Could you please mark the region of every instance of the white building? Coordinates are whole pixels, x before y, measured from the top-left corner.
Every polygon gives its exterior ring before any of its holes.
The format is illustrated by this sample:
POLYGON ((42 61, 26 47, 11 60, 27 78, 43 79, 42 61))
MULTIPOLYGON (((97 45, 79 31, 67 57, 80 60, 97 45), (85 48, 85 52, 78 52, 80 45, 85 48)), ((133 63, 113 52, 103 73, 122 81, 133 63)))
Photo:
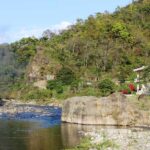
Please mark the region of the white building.
POLYGON ((142 79, 140 78, 143 71, 143 70, 147 68, 147 66, 142 66, 142 67, 134 69, 133 71, 137 73, 137 77, 134 81, 136 84, 137 82, 137 95, 141 95, 142 94, 147 93, 147 89, 145 85, 142 83, 142 79))

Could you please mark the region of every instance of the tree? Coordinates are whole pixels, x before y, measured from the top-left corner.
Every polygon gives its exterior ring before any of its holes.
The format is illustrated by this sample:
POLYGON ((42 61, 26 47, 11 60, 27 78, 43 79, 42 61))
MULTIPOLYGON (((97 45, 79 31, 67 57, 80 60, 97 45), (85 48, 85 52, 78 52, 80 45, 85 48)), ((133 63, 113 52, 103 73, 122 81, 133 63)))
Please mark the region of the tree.
POLYGON ((51 80, 47 82, 47 89, 54 90, 58 93, 61 94, 59 93, 63 93, 63 86, 61 82, 57 80, 51 80))
POLYGON ((113 82, 109 79, 105 79, 103 80, 98 84, 98 88, 100 89, 102 96, 106 96, 114 92, 115 92, 115 86, 114 82, 113 82))
POLYGON ((146 84, 150 82, 150 66, 148 66, 144 71, 144 72, 142 77, 144 81, 146 84))
POLYGON ((128 41, 128 40, 130 36, 130 35, 125 24, 118 22, 116 23, 112 26, 112 31, 114 38, 120 38, 124 40, 128 41))
POLYGON ((49 39, 55 36, 56 35, 55 32, 52 31, 48 29, 44 31, 42 35, 43 38, 45 38, 49 39))
POLYGON ((69 85, 75 80, 76 80, 75 74, 74 73, 71 69, 63 67, 58 73, 57 72, 56 79, 61 82, 62 82, 63 85, 69 85))

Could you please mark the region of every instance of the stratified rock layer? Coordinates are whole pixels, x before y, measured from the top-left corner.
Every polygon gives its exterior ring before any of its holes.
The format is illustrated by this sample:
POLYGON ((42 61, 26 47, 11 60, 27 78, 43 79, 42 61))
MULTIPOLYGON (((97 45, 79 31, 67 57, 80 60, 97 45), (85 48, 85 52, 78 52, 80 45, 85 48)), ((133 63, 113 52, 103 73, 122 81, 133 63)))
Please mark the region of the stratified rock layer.
POLYGON ((150 125, 150 116, 149 111, 142 111, 140 110, 134 105, 130 102, 129 101, 127 97, 119 93, 114 93, 116 94, 113 94, 108 97, 99 98, 91 96, 89 97, 85 96, 81 97, 74 97, 66 100, 63 105, 62 110, 62 120, 63 122, 67 122, 81 124, 89 124, 110 125, 125 125, 148 126, 150 125))

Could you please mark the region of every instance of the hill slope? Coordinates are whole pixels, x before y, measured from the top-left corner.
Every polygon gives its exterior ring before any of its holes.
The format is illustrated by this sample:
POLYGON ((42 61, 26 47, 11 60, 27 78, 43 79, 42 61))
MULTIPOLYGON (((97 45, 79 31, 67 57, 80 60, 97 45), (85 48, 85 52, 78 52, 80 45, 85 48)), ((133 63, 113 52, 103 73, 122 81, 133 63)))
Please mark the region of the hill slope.
POLYGON ((19 63, 27 67, 24 81, 30 86, 30 91, 34 90, 33 94, 28 91, 30 99, 35 93, 36 90, 36 96, 39 91, 33 88, 34 83, 42 80, 46 81, 48 76, 53 76, 55 79, 52 84, 49 80, 49 87, 52 92, 51 96, 61 95, 62 93, 66 95, 72 94, 91 95, 96 95, 99 93, 99 82, 109 78, 117 83, 127 81, 133 82, 135 75, 132 69, 146 65, 150 65, 150 16, 149 18, 150 10, 150 1, 146 0, 138 0, 129 5, 124 8, 117 8, 113 14, 105 13, 99 13, 89 16, 86 20, 78 19, 76 24, 73 25, 57 34, 48 31, 43 38, 39 39, 29 38, 21 40, 11 45, 14 52, 17 57, 19 63), (35 73, 34 80, 30 80, 30 75, 35 73), (33 64, 37 65, 38 69, 33 70, 33 64))

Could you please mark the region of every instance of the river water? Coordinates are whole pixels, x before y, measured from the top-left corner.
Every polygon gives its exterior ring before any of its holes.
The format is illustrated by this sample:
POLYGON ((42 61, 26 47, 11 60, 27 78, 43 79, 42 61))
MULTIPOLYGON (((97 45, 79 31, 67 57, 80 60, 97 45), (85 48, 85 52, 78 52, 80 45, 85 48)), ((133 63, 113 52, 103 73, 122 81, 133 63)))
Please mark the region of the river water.
MULTIPOLYGON (((41 109, 45 109, 49 111, 49 113, 48 114, 44 114, 31 112, 23 113, 19 113, 15 115, 12 115, 5 113, 0 114, 0 150, 61 150, 66 148, 70 148, 74 146, 79 143, 81 137, 78 131, 78 128, 72 125, 66 124, 62 124, 60 120, 61 120, 61 109, 57 108, 49 107, 44 107, 41 109)), ((36 107, 35 105, 34 108, 36 107)))
POLYGON ((61 109, 57 107, 42 106, 22 105, 10 105, 5 107, 0 107, 0 150, 62 150, 74 147, 79 143, 84 133, 99 131, 101 136, 105 130, 106 131, 111 139, 112 137, 118 140, 117 143, 121 142, 120 145, 124 145, 124 143, 126 147, 130 142, 130 138, 136 134, 136 138, 133 140, 138 141, 132 149, 136 149, 141 146, 141 150, 148 150, 150 147, 149 139, 150 139, 149 129, 146 131, 135 132, 135 129, 131 129, 127 130, 123 128, 123 129, 119 130, 119 127, 103 126, 93 126, 81 125, 73 124, 61 123, 61 109), (17 110, 16 113, 12 113, 11 110, 17 110), (148 149, 144 146, 148 143, 148 149), (127 141, 127 143, 124 142, 127 141))

